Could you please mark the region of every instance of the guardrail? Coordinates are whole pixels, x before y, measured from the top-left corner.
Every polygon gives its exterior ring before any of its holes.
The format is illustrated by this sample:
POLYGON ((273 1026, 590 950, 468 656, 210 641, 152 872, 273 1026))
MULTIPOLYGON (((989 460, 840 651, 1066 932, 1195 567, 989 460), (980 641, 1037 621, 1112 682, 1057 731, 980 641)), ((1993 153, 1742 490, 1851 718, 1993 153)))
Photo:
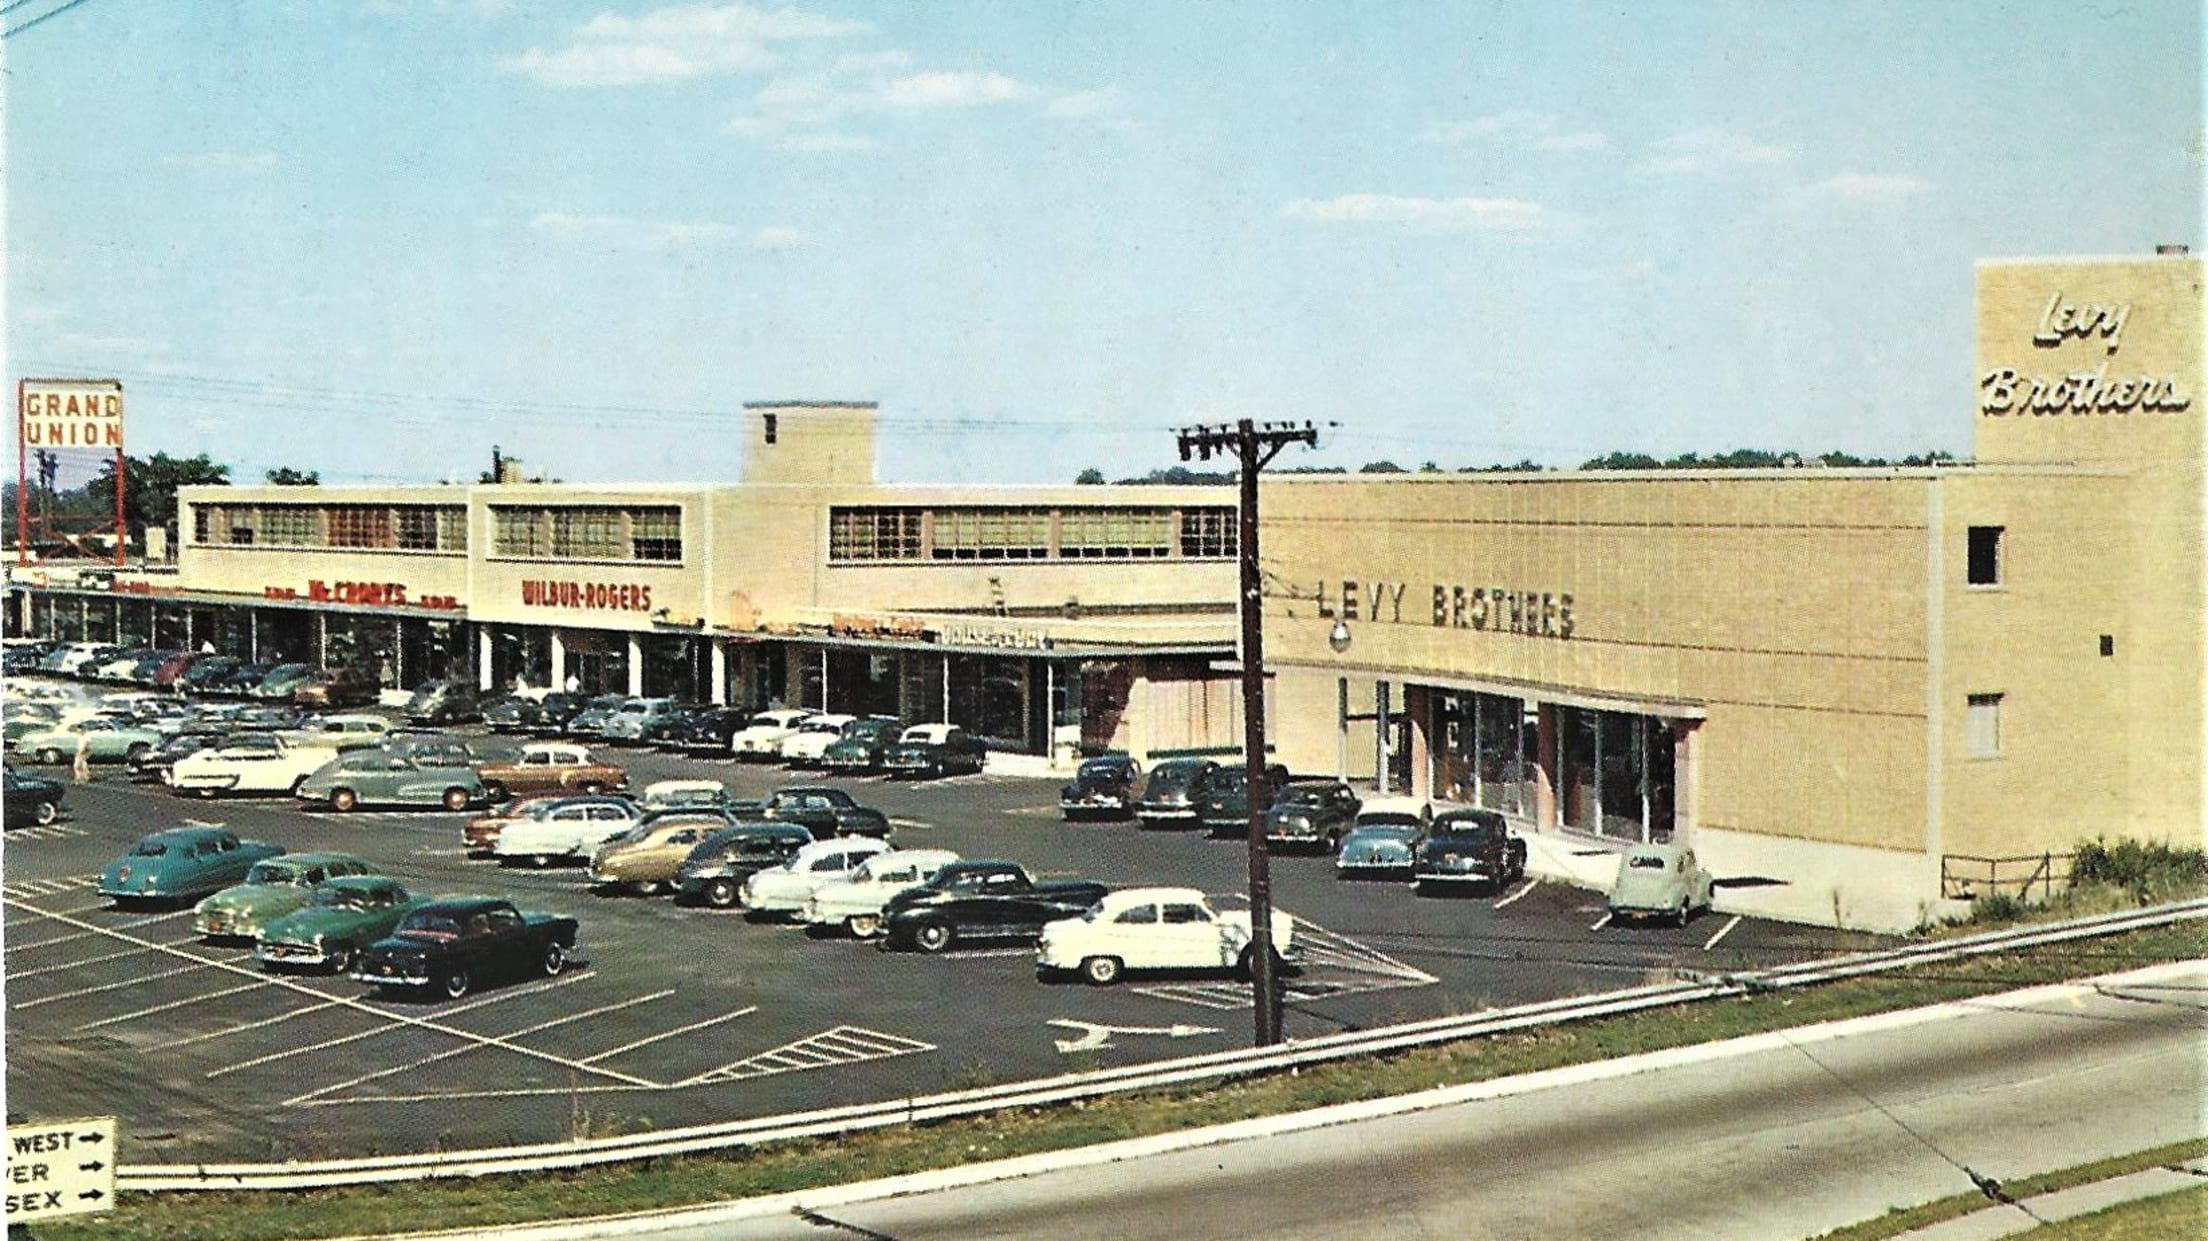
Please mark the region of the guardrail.
POLYGON ((1810 986, 1918 966, 2099 937, 2208 918, 2208 898, 2152 908, 1857 954, 1751 972, 1692 976, 1677 982, 1313 1038, 1270 1047, 1227 1051, 921 1097, 633 1135, 461 1152, 443 1151, 336 1161, 178 1165, 117 1165, 117 1188, 141 1191, 228 1189, 270 1190, 551 1171, 917 1123, 1263 1073, 1527 1028, 1641 1011, 1690 1002, 1810 986))

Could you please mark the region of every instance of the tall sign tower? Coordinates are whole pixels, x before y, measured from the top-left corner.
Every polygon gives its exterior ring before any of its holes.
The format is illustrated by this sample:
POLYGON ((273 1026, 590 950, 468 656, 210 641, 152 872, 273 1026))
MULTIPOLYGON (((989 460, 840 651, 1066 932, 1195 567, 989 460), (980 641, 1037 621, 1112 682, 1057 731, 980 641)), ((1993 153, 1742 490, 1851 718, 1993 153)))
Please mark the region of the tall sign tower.
POLYGON ((18 564, 30 564, 34 559, 99 558, 104 552, 95 542, 102 534, 112 534, 112 558, 119 567, 125 562, 128 540, 122 384, 112 379, 22 379, 18 386, 18 478, 16 525, 18 564), (115 481, 112 526, 106 513, 65 515, 56 511, 56 485, 63 476, 88 479, 111 454, 115 481), (38 468, 35 495, 32 474, 34 462, 38 468))

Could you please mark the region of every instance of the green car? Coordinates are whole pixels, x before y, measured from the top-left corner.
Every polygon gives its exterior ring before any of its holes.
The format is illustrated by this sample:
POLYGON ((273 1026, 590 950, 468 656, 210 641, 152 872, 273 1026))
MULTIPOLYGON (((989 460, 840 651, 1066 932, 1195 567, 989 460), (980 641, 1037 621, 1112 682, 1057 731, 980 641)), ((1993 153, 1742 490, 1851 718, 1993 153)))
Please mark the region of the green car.
POLYGON ((438 806, 458 812, 485 800, 485 788, 478 774, 462 752, 440 748, 422 748, 399 753, 387 749, 359 750, 344 754, 308 776, 293 790, 303 801, 326 802, 331 809, 343 812, 363 803, 408 806, 438 806))
POLYGON ((263 927, 253 956, 267 968, 328 968, 338 973, 346 973, 360 949, 392 934, 401 916, 429 900, 409 893, 398 881, 384 876, 355 876, 330 880, 312 891, 305 907, 268 923, 263 927))
POLYGON ((208 896, 195 907, 195 929, 205 938, 254 940, 269 923, 306 906, 315 887, 333 878, 375 874, 376 868, 358 857, 332 853, 287 854, 256 863, 241 883, 208 896))
POLYGON ((154 833, 139 840, 125 855, 103 869, 95 890, 119 904, 138 901, 168 901, 206 895, 241 881, 255 863, 286 853, 283 847, 261 841, 241 840, 227 828, 212 826, 185 826, 154 833))
POLYGON ((90 739, 90 760, 97 762, 122 762, 135 753, 151 750, 163 740, 162 735, 156 731, 104 717, 94 717, 70 725, 33 730, 18 736, 12 743, 16 754, 47 764, 65 763, 74 760, 81 739, 90 739))
POLYGON ((902 722, 892 719, 867 718, 854 721, 844 726, 838 739, 829 744, 822 756, 821 765, 830 770, 853 771, 872 771, 882 767, 887 750, 896 743, 903 730, 902 722))

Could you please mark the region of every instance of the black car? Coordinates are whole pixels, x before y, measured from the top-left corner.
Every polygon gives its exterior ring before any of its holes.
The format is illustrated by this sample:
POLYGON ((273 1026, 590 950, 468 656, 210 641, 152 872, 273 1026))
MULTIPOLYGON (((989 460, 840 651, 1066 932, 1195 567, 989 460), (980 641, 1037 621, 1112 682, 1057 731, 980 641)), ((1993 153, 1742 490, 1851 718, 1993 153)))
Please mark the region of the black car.
POLYGON ((744 727, 750 714, 740 708, 721 706, 707 708, 685 718, 664 744, 670 747, 692 752, 728 754, 734 733, 744 727))
POLYGON ((1094 817, 1124 818, 1131 812, 1142 767, 1128 754, 1114 753, 1086 759, 1078 768, 1074 780, 1060 788, 1059 807, 1064 820, 1094 817))
POLYGON ((1450 886, 1480 884, 1495 889, 1524 877, 1528 850, 1525 842, 1509 831, 1506 820, 1499 812, 1483 809, 1456 809, 1439 815, 1414 847, 1413 884, 1422 893, 1450 886))
POLYGON ((11 765, 4 768, 4 806, 0 806, 7 827, 29 824, 45 825, 52 823, 58 817, 65 795, 65 786, 59 781, 41 773, 20 771, 11 765))
POLYGON ((521 733, 529 731, 538 711, 538 703, 533 699, 510 695, 491 702, 482 707, 482 721, 490 731, 504 733, 521 733))
POLYGON ((415 724, 442 724, 468 721, 480 718, 482 714, 475 688, 470 682, 457 679, 438 679, 425 682, 414 690, 403 710, 406 718, 415 724))
POLYGON ((666 749, 680 748, 679 738, 685 734, 690 723, 715 709, 711 704, 691 703, 676 703, 664 715, 650 721, 641 728, 638 739, 640 743, 666 749))
POLYGON ((891 833, 891 824, 880 810, 858 804, 846 791, 832 786, 788 786, 754 802, 740 802, 734 808, 738 814, 753 815, 769 820, 802 825, 818 840, 838 836, 863 835, 886 839, 891 833))
POLYGON ((591 698, 578 710, 558 725, 558 731, 564 735, 578 737, 599 736, 605 725, 629 699, 623 694, 605 694, 591 698))
POLYGON ((487 897, 467 897, 434 901, 404 914, 392 936, 361 950, 350 977, 386 991, 411 991, 457 999, 467 995, 478 982, 537 974, 549 977, 561 974, 577 938, 578 922, 572 917, 518 911, 509 900, 487 897))
POLYGON ((193 662, 178 679, 177 685, 185 694, 201 694, 209 692, 211 687, 222 682, 234 674, 245 662, 234 657, 223 655, 207 655, 193 662))
POLYGON ((1266 836, 1269 843, 1280 846, 1300 846, 1335 853, 1342 839, 1355 824, 1361 801, 1345 783, 1330 780, 1292 783, 1276 790, 1266 817, 1266 836))
POLYGON ((732 908, 740 901, 743 884, 753 874, 782 864, 815 837, 809 830, 797 824, 778 822, 741 822, 719 830, 699 842, 678 869, 675 881, 676 899, 680 902, 700 902, 716 908, 732 908))
POLYGON ((169 737, 157 746, 128 756, 125 761, 126 776, 134 782, 157 783, 164 782, 167 773, 177 761, 185 756, 222 743, 228 738, 230 730, 211 724, 195 724, 169 737))
MULTIPOLYGON (((1221 766, 1205 778, 1200 794, 1196 796, 1198 820, 1205 829, 1218 836, 1246 835, 1249 824, 1250 799, 1248 793, 1245 768, 1239 761, 1221 766)), ((1272 793, 1286 786, 1291 780, 1290 774, 1284 766, 1274 763, 1265 769, 1268 806, 1272 793)))
POLYGON ((204 686, 204 692, 226 696, 245 696, 279 665, 273 662, 251 662, 239 664, 217 680, 211 681, 204 686))
POLYGON ((1015 862, 986 860, 950 863, 929 880, 892 897, 885 908, 886 948, 910 946, 929 953, 940 952, 961 940, 1036 940, 1046 922, 1080 915, 1101 900, 1108 890, 1102 883, 1074 880, 1037 883, 1015 862))
POLYGON ((1200 758, 1174 758, 1160 763, 1152 769, 1134 806, 1135 814, 1145 827, 1163 825, 1192 825, 1197 822, 1201 803, 1208 783, 1221 769, 1217 762, 1200 758))
POLYGON ((524 729, 534 734, 547 736, 564 734, 573 719, 590 705, 592 698, 580 694, 560 691, 548 693, 534 704, 533 709, 526 712, 524 718, 524 729))
POLYGON ((929 775, 939 777, 957 772, 980 773, 985 767, 986 750, 980 739, 959 726, 947 724, 922 724, 908 728, 884 754, 882 766, 892 777, 929 775))

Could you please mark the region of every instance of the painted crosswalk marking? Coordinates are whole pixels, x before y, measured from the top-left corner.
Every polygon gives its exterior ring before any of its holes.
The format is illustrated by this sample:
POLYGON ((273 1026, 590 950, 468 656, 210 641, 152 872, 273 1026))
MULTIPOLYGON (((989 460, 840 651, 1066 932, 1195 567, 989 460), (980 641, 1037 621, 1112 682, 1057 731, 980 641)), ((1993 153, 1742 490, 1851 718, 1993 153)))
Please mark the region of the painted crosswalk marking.
POLYGON ((863 1062, 938 1050, 933 1044, 851 1026, 840 1026, 689 1078, 677 1085, 686 1086, 721 1082, 733 1082, 773 1075, 863 1062))

